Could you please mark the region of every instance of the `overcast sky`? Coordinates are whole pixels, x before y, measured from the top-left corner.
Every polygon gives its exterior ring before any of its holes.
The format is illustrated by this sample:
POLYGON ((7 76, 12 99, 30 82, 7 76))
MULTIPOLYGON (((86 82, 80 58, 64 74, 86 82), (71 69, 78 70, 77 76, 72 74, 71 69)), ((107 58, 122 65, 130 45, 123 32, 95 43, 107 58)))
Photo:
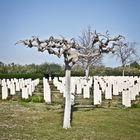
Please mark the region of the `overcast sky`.
MULTIPOLYGON (((7 64, 13 62, 17 64, 29 64, 33 63, 38 64, 45 62, 50 62, 59 63, 63 64, 63 60, 58 58, 54 56, 50 56, 47 52, 42 53, 38 52, 36 48, 31 49, 20 45, 15 46, 14 43, 21 39, 31 38, 31 36, 38 36, 43 39, 47 39, 50 35, 57 37, 63 36, 67 39, 76 38, 81 35, 81 32, 86 29, 90 25, 93 30, 98 30, 96 32, 105 33, 107 29, 112 36, 116 36, 120 34, 125 36, 127 41, 132 42, 134 41, 137 42, 137 51, 140 55, 140 0, 0 0, 0 61, 7 64)), ((119 63, 114 59, 108 57, 104 60, 105 66, 119 66, 119 63)))

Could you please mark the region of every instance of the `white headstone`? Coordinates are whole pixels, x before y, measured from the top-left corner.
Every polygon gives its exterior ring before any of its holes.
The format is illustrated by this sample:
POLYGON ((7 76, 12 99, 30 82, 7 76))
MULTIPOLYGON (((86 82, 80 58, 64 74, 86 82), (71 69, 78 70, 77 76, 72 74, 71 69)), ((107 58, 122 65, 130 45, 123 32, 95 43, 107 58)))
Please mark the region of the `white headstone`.
POLYGON ((30 84, 28 86, 27 84, 28 91, 28 93, 31 97, 32 95, 32 85, 30 84))
POLYGON ((95 79, 94 81, 94 89, 93 93, 94 97, 94 105, 98 105, 101 104, 102 100, 101 91, 99 88, 99 85, 95 79))
POLYGON ((113 84, 113 95, 119 95, 118 85, 117 81, 114 81, 113 84))
POLYGON ((28 99, 29 97, 28 92, 28 88, 27 87, 23 87, 22 90, 22 99, 28 99))
POLYGON ((77 87, 76 93, 78 94, 82 94, 82 87, 80 82, 78 82, 76 87, 77 87))
POLYGON ((11 81, 10 88, 10 93, 11 95, 15 95, 16 94, 15 89, 15 85, 13 81, 11 81))
POLYGON ((109 81, 108 83, 106 83, 105 95, 105 99, 112 99, 112 85, 109 81))
POLYGON ((52 79, 53 78, 49 77, 49 81, 52 81, 52 79))
POLYGON ((128 90, 123 90, 122 95, 122 104, 127 107, 131 107, 131 102, 130 95, 130 91, 128 90))
POLYGON ((8 89, 6 85, 5 85, 3 86, 2 87, 2 98, 3 100, 8 98, 8 89))
POLYGON ((75 98, 74 94, 71 94, 71 105, 74 105, 75 103, 75 98))
POLYGON ((88 84, 84 86, 83 91, 83 97, 86 98, 90 98, 90 88, 88 84))
POLYGON ((20 85, 18 81, 15 82, 16 90, 16 91, 20 91, 20 85))
POLYGON ((44 91, 43 89, 44 99, 46 103, 51 103, 51 93, 49 84, 46 78, 43 78, 43 87, 44 91))

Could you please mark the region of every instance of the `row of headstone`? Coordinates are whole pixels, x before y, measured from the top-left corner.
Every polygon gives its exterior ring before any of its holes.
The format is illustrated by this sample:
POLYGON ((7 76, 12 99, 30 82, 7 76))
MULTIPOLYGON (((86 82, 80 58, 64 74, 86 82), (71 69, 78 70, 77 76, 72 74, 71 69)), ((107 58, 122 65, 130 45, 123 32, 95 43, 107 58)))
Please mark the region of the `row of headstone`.
MULTIPOLYGON (((127 76, 123 77, 119 76, 115 77, 116 76, 111 76, 101 77, 95 76, 94 79, 94 98, 96 98, 98 96, 97 93, 103 95, 101 94, 105 94, 105 99, 112 99, 112 96, 115 95, 122 95, 122 104, 127 107, 131 107, 131 101, 136 99, 136 96, 138 96, 140 92, 140 78, 138 77, 131 77, 127 76)), ((100 98, 99 103, 103 102, 100 100, 103 98, 100 98)), ((95 102, 96 104, 96 101, 95 102)))
POLYGON ((36 79, 32 81, 31 79, 26 79, 28 80, 24 80, 23 84, 24 82, 22 89, 22 98, 24 99, 28 99, 30 95, 31 96, 33 95, 31 94, 35 91, 35 87, 39 84, 39 79, 36 79))
MULTIPOLYGON (((136 99, 136 96, 138 96, 140 92, 140 78, 136 76, 135 77, 129 76, 96 76, 92 77, 89 77, 88 81, 85 77, 71 77, 71 93, 78 94, 83 94, 83 98, 90 98, 91 94, 89 93, 93 92, 93 101, 94 105, 97 105, 102 103, 103 94, 105 97, 105 99, 112 99, 113 95, 121 95, 122 97, 122 104, 127 107, 130 107, 131 105, 131 101, 136 99)), ((65 98, 65 78, 63 77, 58 77, 60 78, 55 77, 53 81, 54 84, 61 93, 63 93, 63 94, 65 98)))
MULTIPOLYGON (((86 81, 88 80, 84 77, 71 77, 71 86, 70 90, 71 89, 70 93, 75 94, 83 94, 83 97, 86 98, 90 98, 90 89, 92 86, 92 77, 88 79, 90 80, 86 81)), ((61 93, 63 93, 64 98, 65 96, 65 77, 59 77, 58 79, 56 76, 53 80, 54 85, 55 85, 60 92, 61 93)))
POLYGON ((22 91, 22 95, 21 95, 23 99, 28 99, 30 95, 31 96, 33 95, 31 94, 35 91, 35 87, 39 84, 39 79, 32 80, 30 79, 19 79, 13 78, 15 79, 2 79, 1 83, 2 89, 2 99, 7 99, 9 94, 13 96, 14 94, 15 96, 16 92, 22 91))

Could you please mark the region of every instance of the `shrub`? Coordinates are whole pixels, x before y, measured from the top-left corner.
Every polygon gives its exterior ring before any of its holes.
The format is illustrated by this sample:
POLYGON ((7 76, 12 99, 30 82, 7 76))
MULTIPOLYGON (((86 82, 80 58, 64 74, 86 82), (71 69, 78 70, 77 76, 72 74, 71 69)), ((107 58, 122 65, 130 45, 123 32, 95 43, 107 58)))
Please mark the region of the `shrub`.
POLYGON ((43 102, 43 97, 38 95, 35 95, 31 97, 31 101, 36 103, 40 103, 43 102))
POLYGON ((18 78, 23 78, 28 79, 29 78, 34 79, 39 78, 43 78, 43 75, 39 74, 16 74, 10 73, 12 74, 8 73, 10 74, 0 74, 0 79, 6 78, 5 79, 15 78, 20 79, 18 78))
POLYGON ((140 108, 140 104, 136 103, 133 103, 131 106, 131 108, 140 108))
POLYGON ((32 100, 29 98, 27 99, 21 99, 22 102, 30 102, 32 100))

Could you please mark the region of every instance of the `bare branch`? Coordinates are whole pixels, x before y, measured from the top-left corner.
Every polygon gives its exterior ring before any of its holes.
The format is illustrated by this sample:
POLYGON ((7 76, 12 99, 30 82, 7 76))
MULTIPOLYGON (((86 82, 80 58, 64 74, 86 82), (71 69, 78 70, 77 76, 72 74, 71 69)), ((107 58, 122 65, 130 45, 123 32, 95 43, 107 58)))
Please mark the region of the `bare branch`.
POLYGON ((102 53, 106 53, 113 52, 114 46, 116 45, 115 42, 120 40, 122 37, 120 35, 114 38, 110 38, 108 31, 107 31, 105 35, 101 35, 101 34, 96 32, 96 29, 93 33, 91 30, 91 28, 87 28, 89 29, 85 32, 84 31, 81 38, 80 36, 80 46, 73 37, 70 41, 69 39, 69 41, 64 38, 61 35, 62 39, 57 39, 52 36, 49 39, 45 40, 40 40, 39 37, 34 36, 33 35, 31 39, 21 40, 16 43, 17 44, 22 44, 28 47, 33 48, 31 47, 36 47, 38 50, 39 51, 43 52, 46 51, 50 54, 53 54, 59 57, 64 56, 64 59, 65 63, 70 64, 72 67, 80 58, 85 59, 85 61, 88 60, 88 62, 92 63, 92 58, 93 60, 93 61, 98 58, 102 58, 100 57, 99 57, 102 53), (114 44, 111 47, 110 43, 114 44))
POLYGON ((118 42, 118 43, 114 45, 118 45, 117 46, 115 50, 115 54, 117 58, 118 59, 119 59, 123 67, 127 64, 129 64, 135 61, 137 58, 135 47, 136 43, 133 42, 131 43, 118 42))

